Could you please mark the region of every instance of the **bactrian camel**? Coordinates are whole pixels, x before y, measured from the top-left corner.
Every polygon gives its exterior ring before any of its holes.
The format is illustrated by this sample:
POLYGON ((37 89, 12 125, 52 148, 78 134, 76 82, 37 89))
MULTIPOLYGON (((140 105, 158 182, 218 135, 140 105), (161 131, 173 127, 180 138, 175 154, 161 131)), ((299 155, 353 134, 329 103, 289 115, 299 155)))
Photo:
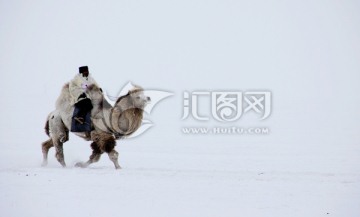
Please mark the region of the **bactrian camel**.
MULTIPOLYGON (((133 87, 127 94, 118 98, 114 106, 110 105, 106 100, 102 91, 97 85, 92 85, 88 87, 87 92, 92 100, 93 108, 91 112, 92 128, 92 132, 74 133, 78 136, 83 138, 88 141, 92 141, 91 145, 92 153, 88 161, 76 163, 76 167, 86 167, 92 163, 97 162, 103 153, 107 153, 110 159, 114 163, 116 170, 121 168, 118 162, 118 153, 114 148, 116 144, 116 140, 130 135, 136 131, 141 125, 143 117, 143 109, 150 101, 150 97, 145 96, 142 88, 138 86, 133 87)), ((46 122, 45 129, 46 133, 50 138, 42 143, 43 162, 43 166, 47 166, 48 152, 51 147, 55 147, 56 152, 55 156, 59 163, 64 167, 66 166, 64 158, 63 143, 69 140, 69 132, 71 125, 72 118, 75 106, 71 104, 71 98, 69 90, 69 84, 67 83, 63 87, 60 95, 56 102, 56 109, 48 115, 46 122)))

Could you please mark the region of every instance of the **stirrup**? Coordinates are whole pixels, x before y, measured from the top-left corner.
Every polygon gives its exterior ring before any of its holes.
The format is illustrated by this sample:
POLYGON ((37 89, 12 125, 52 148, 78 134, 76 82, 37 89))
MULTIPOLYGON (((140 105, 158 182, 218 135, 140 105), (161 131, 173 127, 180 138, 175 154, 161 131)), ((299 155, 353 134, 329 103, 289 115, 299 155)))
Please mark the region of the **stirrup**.
POLYGON ((74 117, 75 120, 81 124, 84 124, 84 118, 80 117, 74 117))

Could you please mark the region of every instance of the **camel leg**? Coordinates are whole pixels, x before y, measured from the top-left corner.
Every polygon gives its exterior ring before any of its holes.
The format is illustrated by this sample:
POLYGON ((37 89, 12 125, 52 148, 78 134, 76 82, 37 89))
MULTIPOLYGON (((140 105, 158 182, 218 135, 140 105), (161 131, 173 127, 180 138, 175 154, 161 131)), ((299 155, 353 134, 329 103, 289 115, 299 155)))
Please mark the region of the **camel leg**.
POLYGON ((63 150, 63 143, 64 143, 69 140, 68 139, 68 135, 69 131, 68 130, 64 124, 59 114, 52 114, 49 119, 49 128, 51 132, 51 134, 52 142, 55 148, 56 152, 55 156, 59 163, 64 167, 66 167, 63 150))
POLYGON ((90 164, 95 163, 99 161, 102 153, 95 150, 93 150, 93 152, 90 156, 88 161, 86 163, 80 162, 76 163, 75 166, 75 167, 79 167, 84 168, 88 167, 90 164))
POLYGON ((54 143, 54 145, 56 152, 55 156, 59 163, 64 167, 66 167, 65 160, 64 161, 63 147, 63 143, 62 143, 59 141, 58 141, 54 143))
POLYGON ((94 141, 91 146, 94 151, 97 151, 101 153, 101 154, 105 152, 109 154, 108 155, 110 159, 114 164, 116 169, 121 169, 121 168, 118 162, 118 152, 115 151, 114 148, 116 144, 116 143, 115 139, 113 135, 108 133, 104 133, 93 131, 91 133, 91 139, 94 141))
POLYGON ((91 164, 99 161, 101 156, 101 154, 99 153, 95 153, 93 152, 89 159, 86 163, 80 162, 76 163, 75 166, 76 167, 86 168, 87 167, 91 164))
POLYGON ((118 162, 118 155, 119 155, 117 151, 113 149, 112 151, 108 153, 108 155, 111 161, 113 162, 116 169, 121 169, 121 168, 118 162))
POLYGON ((50 148, 54 146, 52 140, 53 139, 48 139, 48 140, 42 143, 42 149, 43 157, 43 161, 42 166, 46 166, 48 163, 48 152, 50 148))
POLYGON ((93 152, 89 159, 86 163, 88 165, 93 164, 91 163, 95 163, 99 161, 101 156, 101 153, 99 153, 93 152))
POLYGON ((103 153, 99 148, 97 143, 95 142, 94 141, 91 145, 91 146, 93 150, 92 154, 90 155, 89 159, 86 163, 80 162, 76 163, 75 166, 78 167, 85 168, 89 166, 91 164, 99 161, 102 153, 103 153))
POLYGON ((66 167, 65 161, 64 158, 63 147, 63 143, 67 141, 67 137, 66 132, 64 133, 60 133, 59 137, 52 138, 52 142, 54 146, 56 151, 55 156, 59 163, 64 167, 66 167))

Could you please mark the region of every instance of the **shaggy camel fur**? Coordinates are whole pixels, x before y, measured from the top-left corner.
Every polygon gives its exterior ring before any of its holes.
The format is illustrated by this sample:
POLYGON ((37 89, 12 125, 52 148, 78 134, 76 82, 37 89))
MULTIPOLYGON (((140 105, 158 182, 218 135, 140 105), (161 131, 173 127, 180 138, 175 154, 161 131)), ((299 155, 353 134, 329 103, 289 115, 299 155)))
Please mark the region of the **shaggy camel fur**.
MULTIPOLYGON (((74 133, 88 141, 92 141, 91 146, 93 151, 88 161, 84 163, 79 161, 75 166, 80 167, 86 167, 92 163, 97 162, 102 154, 106 152, 117 170, 121 168, 118 162, 118 153, 114 148, 116 144, 116 140, 130 135, 136 131, 141 125, 144 107, 149 103, 150 98, 145 96, 142 87, 136 86, 125 95, 118 98, 114 106, 111 106, 106 100, 100 88, 94 84, 88 87, 87 93, 91 97, 93 106, 91 113, 92 125, 92 133, 74 133)), ((74 107, 71 103, 71 98, 69 90, 69 84, 65 84, 56 103, 56 109, 48 115, 45 127, 45 131, 50 138, 42 143, 43 161, 43 166, 47 166, 48 152, 51 147, 55 147, 56 152, 55 156, 59 163, 64 167, 66 166, 64 158, 63 147, 63 143, 69 140, 69 131, 71 124, 74 107)))

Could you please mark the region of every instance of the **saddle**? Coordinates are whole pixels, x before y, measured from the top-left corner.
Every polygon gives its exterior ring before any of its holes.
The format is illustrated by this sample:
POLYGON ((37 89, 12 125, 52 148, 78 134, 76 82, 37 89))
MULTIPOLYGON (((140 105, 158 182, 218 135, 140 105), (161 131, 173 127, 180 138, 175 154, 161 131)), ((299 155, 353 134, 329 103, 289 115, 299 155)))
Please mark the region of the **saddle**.
POLYGON ((71 132, 90 132, 92 128, 91 123, 91 111, 93 107, 90 98, 86 98, 81 100, 74 105, 75 107, 72 119, 71 130, 71 132))

